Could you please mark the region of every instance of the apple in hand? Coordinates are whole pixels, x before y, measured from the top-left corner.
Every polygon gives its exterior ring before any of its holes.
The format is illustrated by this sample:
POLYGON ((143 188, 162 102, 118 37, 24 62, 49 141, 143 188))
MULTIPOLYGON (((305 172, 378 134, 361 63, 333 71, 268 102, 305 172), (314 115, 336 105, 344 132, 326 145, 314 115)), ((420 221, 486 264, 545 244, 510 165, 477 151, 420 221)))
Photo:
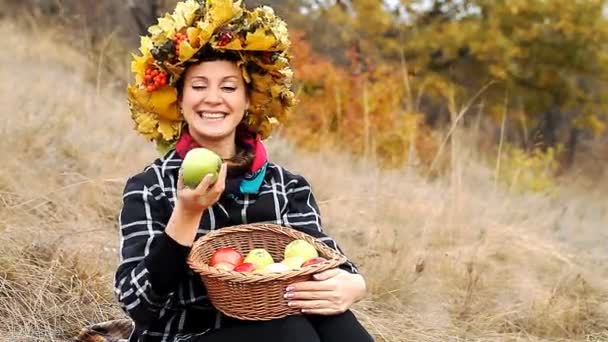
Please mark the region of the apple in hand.
POLYGON ((256 268, 256 266, 252 263, 245 262, 235 267, 233 271, 238 272, 253 272, 256 268))
POLYGON ((216 182, 222 163, 222 159, 214 152, 205 148, 194 148, 187 153, 182 164, 183 180, 185 185, 191 188, 195 188, 207 174, 212 174, 212 183, 216 182))
POLYGON ((214 267, 221 270, 227 270, 232 271, 235 269, 235 265, 227 262, 221 262, 216 264, 215 263, 214 267))
POLYGON ((325 261, 327 261, 328 260, 322 257, 316 257, 311 259, 310 259, 304 262, 301 266, 301 267, 305 267, 307 266, 316 264, 321 263, 325 261))
POLYGON ((211 266, 215 266, 220 263, 229 263, 235 266, 241 264, 243 261, 243 257, 236 249, 232 248, 218 248, 213 254, 211 258, 209 263, 211 266))
POLYGON ((300 257, 305 260, 308 260, 319 256, 317 251, 315 247, 306 241, 298 239, 299 240, 294 240, 289 243, 285 248, 284 255, 285 259, 292 257, 300 257))
POLYGON ((255 265, 256 269, 261 269, 270 264, 274 263, 273 259, 269 252, 262 248, 257 248, 251 250, 247 255, 244 262, 251 263, 255 265))

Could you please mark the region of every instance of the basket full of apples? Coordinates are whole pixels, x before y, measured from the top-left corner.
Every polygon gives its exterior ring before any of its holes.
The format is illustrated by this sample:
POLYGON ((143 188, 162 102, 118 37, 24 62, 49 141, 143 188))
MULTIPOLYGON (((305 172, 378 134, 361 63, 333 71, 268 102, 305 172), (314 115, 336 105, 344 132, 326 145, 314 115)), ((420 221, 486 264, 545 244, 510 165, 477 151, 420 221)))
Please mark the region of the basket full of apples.
POLYGON ((264 223, 257 223, 227 227, 208 233, 195 242, 188 258, 188 264, 202 279, 206 287, 209 298, 217 309, 228 316, 244 320, 267 320, 280 318, 299 313, 297 309, 288 307, 284 294, 287 286, 292 283, 309 280, 313 274, 338 266, 347 260, 344 256, 320 241, 309 235, 293 229, 274 224, 264 223))

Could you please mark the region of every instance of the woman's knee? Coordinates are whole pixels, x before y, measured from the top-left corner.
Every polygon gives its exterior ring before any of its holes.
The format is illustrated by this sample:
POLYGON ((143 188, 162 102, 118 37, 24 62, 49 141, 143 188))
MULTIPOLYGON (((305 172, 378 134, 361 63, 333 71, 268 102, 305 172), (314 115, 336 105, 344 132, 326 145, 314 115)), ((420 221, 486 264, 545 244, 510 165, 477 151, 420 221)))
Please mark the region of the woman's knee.
POLYGON ((359 342, 374 342, 373 338, 365 328, 361 324, 354 314, 349 309, 347 311, 341 314, 328 316, 314 315, 306 316, 311 322, 323 342, 336 342, 340 341, 359 342))
POLYGON ((289 316, 280 319, 265 321, 242 321, 232 320, 221 328, 206 335, 200 338, 197 342, 229 342, 236 341, 241 342, 245 340, 252 341, 277 342, 322 342, 317 333, 314 327, 309 320, 302 316, 289 316))

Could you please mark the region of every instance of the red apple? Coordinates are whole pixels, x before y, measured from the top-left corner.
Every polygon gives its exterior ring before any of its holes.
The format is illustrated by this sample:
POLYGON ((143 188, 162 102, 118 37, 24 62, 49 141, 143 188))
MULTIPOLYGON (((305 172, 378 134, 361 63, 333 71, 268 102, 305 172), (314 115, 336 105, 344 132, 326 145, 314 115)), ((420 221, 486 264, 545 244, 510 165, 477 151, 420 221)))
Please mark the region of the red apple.
POLYGON ((211 258, 209 263, 211 266, 215 266, 220 263, 229 263, 235 266, 241 264, 243 261, 243 256, 237 251, 233 248, 218 248, 213 254, 211 258))
POLYGON ((322 257, 316 257, 308 260, 303 263, 302 263, 301 267, 305 267, 307 266, 316 264, 321 263, 325 261, 327 261, 328 260, 322 257))
POLYGON ((220 262, 216 264, 215 263, 214 267, 221 270, 227 270, 232 271, 235 269, 235 265, 232 264, 227 262, 220 262))
POLYGON ((256 268, 256 266, 252 263, 243 263, 235 267, 233 271, 238 272, 253 272, 256 268))

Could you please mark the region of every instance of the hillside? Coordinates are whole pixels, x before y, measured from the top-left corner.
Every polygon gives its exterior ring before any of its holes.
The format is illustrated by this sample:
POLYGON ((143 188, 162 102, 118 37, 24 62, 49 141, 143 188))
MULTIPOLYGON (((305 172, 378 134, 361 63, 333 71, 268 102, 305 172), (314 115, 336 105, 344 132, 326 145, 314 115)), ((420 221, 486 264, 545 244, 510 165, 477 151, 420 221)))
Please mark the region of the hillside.
MULTIPOLYGON (((310 179, 321 207, 327 231, 338 239, 351 259, 358 263, 367 277, 370 290, 369 298, 356 306, 356 313, 379 341, 597 341, 608 340, 608 275, 605 228, 608 224, 608 195, 599 188, 583 192, 574 186, 575 181, 563 182, 561 196, 517 195, 493 183, 493 171, 469 158, 464 150, 451 174, 429 182, 410 170, 383 171, 366 162, 355 161, 332 150, 313 155, 299 151, 279 136, 269 140, 271 158, 310 179)), ((113 272, 117 262, 118 235, 116 217, 125 180, 158 156, 152 146, 134 133, 126 106, 125 95, 104 82, 91 81, 91 62, 53 31, 26 32, 7 22, 0 22, 0 33, 5 39, 5 48, 0 54, 0 149, 6 153, 0 173, 0 341, 66 341, 87 324, 122 317, 111 291, 113 272)))

